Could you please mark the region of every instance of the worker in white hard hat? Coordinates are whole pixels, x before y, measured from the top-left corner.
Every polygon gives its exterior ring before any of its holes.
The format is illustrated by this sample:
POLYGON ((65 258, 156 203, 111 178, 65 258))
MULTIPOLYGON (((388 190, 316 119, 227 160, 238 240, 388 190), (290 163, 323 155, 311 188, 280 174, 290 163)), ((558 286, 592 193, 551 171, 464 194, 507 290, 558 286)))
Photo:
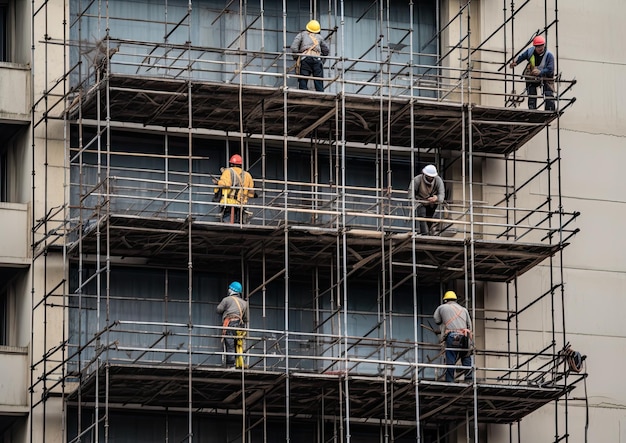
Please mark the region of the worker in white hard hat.
MULTIPOLYGON (((414 177, 409 186, 408 193, 408 198, 413 202, 417 217, 424 218, 433 218, 439 204, 443 203, 445 196, 445 188, 443 180, 439 176, 436 168, 432 163, 423 168, 421 174, 414 177)), ((418 222, 419 228, 419 233, 425 235, 432 235, 431 231, 434 221, 420 221, 418 222)))
MULTIPOLYGON (((446 382, 454 382, 455 376, 455 367, 456 363, 460 357, 462 366, 472 367, 471 349, 472 345, 472 323, 468 310, 457 303, 457 296, 454 291, 450 290, 443 295, 443 302, 436 310, 434 314, 435 323, 440 326, 440 340, 445 346, 445 357, 446 365, 452 366, 446 369, 446 382)), ((466 381, 472 380, 472 372, 467 368, 464 372, 466 381)))
POLYGON ((322 79, 324 75, 323 70, 323 60, 319 56, 328 56, 329 52, 329 46, 319 34, 321 29, 320 23, 316 20, 311 20, 306 24, 306 29, 297 34, 293 41, 291 48, 294 60, 296 60, 296 74, 302 77, 298 78, 299 89, 308 90, 308 80, 307 76, 314 78, 314 86, 316 91, 323 92, 324 88, 322 79))

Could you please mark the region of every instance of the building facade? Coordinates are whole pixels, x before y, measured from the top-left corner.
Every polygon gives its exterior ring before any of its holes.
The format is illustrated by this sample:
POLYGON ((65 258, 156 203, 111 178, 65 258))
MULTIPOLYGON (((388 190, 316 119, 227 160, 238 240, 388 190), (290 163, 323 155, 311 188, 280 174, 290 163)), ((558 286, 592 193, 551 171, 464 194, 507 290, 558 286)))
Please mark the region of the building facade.
POLYGON ((8 377, 0 387, 0 442, 116 441, 361 442, 625 441, 622 388, 613 383, 622 333, 619 317, 626 259, 617 228, 624 207, 617 183, 623 111, 616 82, 624 60, 624 51, 608 43, 622 5, 601 5, 580 15, 585 3, 452 1, 322 2, 118 1, 54 3, 12 0, 0 4, 2 22, 0 76, 0 222, 3 228, 0 355, 8 377), (445 382, 445 361, 432 315, 447 290, 454 290, 473 319, 473 361, 470 379, 445 382), (545 97, 538 96, 539 109, 529 110, 524 65, 508 66, 540 34, 556 59, 556 111, 545 110, 545 97), (324 92, 300 89, 290 44, 312 18, 317 19, 331 52, 324 59, 324 92), (245 368, 226 368, 222 318, 215 310, 231 281, 241 281, 250 310, 242 354, 245 368), (223 203, 214 197, 221 174, 236 153, 255 181, 244 219, 226 222, 223 203), (408 183, 431 163, 445 182, 445 200, 430 219, 420 216, 408 183), (581 36, 581 20, 597 20, 606 33, 581 36), (592 287, 612 309, 591 301, 592 287), (419 232, 424 220, 431 224, 429 232, 419 232))

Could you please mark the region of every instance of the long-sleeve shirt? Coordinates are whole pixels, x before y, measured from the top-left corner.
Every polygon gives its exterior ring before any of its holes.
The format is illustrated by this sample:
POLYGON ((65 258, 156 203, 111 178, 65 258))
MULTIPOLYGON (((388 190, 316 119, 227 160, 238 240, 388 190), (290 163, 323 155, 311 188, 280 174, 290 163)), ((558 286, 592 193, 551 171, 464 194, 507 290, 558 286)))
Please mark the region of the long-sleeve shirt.
POLYGON ((223 298, 216 309, 217 314, 222 314, 222 320, 223 320, 229 317, 234 317, 240 319, 244 323, 248 324, 248 303, 240 297, 236 296, 228 296, 223 298))
POLYGON ((554 55, 546 49, 542 55, 535 54, 535 47, 530 47, 520 54, 516 60, 516 64, 519 64, 524 61, 528 61, 530 66, 539 68, 540 72, 536 77, 541 77, 550 78, 554 77, 555 61, 554 55))
POLYGON ((322 37, 318 34, 304 30, 297 34, 292 43, 291 48, 294 59, 301 55, 321 56, 326 56, 330 53, 329 47, 322 37))
POLYGON ((442 341, 450 330, 467 330, 471 331, 472 327, 472 323, 469 313, 466 308, 453 301, 448 301, 437 308, 434 314, 434 320, 439 327, 442 341))
POLYGON ((220 204, 236 204, 245 205, 249 198, 254 197, 254 182, 251 174, 239 167, 229 167, 224 169, 218 182, 219 188, 215 189, 215 194, 221 191, 220 204))
MULTIPOLYGON (((412 181, 408 190, 408 196, 409 200, 413 198, 424 201, 433 196, 437 195, 437 201, 433 204, 439 204, 443 202, 445 198, 445 188, 443 180, 438 176, 434 177, 432 186, 427 184, 423 181, 423 174, 418 174, 412 181)), ((426 202, 420 202, 423 204, 426 202)))

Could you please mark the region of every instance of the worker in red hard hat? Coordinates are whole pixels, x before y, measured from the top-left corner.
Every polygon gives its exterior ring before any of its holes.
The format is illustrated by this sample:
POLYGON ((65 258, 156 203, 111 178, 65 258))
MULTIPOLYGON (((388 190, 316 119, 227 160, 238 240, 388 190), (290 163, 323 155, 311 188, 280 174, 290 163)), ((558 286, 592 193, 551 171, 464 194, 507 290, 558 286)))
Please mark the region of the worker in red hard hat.
POLYGON ((229 168, 222 168, 222 173, 217 183, 218 187, 214 191, 215 194, 214 201, 218 201, 222 206, 222 220, 226 222, 233 223, 248 222, 251 217, 252 213, 245 208, 249 198, 255 197, 254 182, 251 174, 243 169, 243 160, 240 154, 233 154, 229 160, 229 168))
POLYGON ((528 105, 529 109, 536 109, 537 105, 537 87, 541 86, 545 100, 545 110, 551 111, 555 111, 555 103, 553 98, 555 90, 554 76, 555 64, 555 59, 553 53, 546 49, 546 41, 543 36, 539 35, 533 38, 533 46, 528 48, 518 56, 515 60, 511 61, 510 66, 512 68, 524 61, 529 61, 523 74, 526 80, 526 90, 528 94, 528 105))

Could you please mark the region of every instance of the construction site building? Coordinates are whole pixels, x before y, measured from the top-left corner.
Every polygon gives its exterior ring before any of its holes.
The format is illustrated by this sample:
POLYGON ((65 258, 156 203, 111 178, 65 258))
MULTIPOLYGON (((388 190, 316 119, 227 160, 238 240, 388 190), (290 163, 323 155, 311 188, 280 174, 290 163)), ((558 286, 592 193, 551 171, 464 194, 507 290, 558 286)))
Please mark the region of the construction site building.
POLYGON ((625 206, 617 181, 624 131, 622 106, 614 87, 625 65, 624 51, 607 44, 626 7, 551 0, 297 1, 140 0, 54 1, 0 0, 0 340, 4 379, 0 386, 0 442, 375 442, 548 442, 625 441, 624 388, 611 384, 625 334, 620 327, 626 258, 623 239, 614 235, 625 206), (447 290, 454 290, 471 315, 473 326, 473 367, 457 366, 468 378, 445 382, 446 364, 433 314, 447 290), (245 368, 226 368, 222 320, 216 309, 232 281, 240 281, 251 311, 242 354, 245 368), (298 89, 299 74, 290 43, 312 18, 318 20, 331 53, 324 57, 323 91, 298 89), (243 220, 224 222, 221 203, 214 198, 217 180, 233 154, 239 154, 256 183, 243 220), (540 35, 556 58, 553 111, 539 87, 536 109, 529 109, 524 64, 509 66, 540 35), (437 206, 430 232, 422 233, 409 183, 427 165, 434 165, 446 186, 445 201, 437 206), (591 36, 578 33, 584 20, 608 31, 591 36), (600 375, 588 394, 587 373, 600 375), (590 302, 601 290, 603 303, 590 302))

